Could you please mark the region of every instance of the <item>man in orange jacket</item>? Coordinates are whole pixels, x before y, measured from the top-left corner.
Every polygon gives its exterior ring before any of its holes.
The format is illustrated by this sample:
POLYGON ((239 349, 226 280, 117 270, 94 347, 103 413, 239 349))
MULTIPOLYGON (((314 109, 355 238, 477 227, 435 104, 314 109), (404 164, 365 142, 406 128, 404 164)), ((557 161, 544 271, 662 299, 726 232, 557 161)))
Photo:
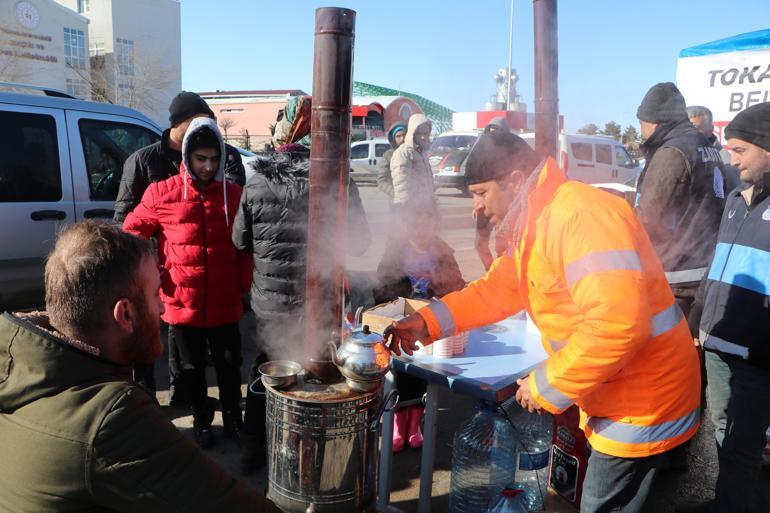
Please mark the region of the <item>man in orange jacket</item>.
POLYGON ((486 213, 510 239, 509 251, 494 262, 487 275, 387 328, 386 334, 395 353, 413 353, 417 339, 425 343, 497 321, 526 308, 542 335, 549 358, 518 383, 517 401, 531 412, 545 410, 557 415, 576 403, 581 409, 581 424, 592 448, 583 490, 581 513, 617 510, 628 512, 642 511, 652 483, 667 452, 692 438, 699 426, 700 383, 698 357, 685 322, 668 285, 662 267, 641 224, 626 201, 581 183, 569 181, 553 159, 542 161, 522 139, 510 132, 483 133, 467 160, 466 175, 475 202, 483 204, 486 213))

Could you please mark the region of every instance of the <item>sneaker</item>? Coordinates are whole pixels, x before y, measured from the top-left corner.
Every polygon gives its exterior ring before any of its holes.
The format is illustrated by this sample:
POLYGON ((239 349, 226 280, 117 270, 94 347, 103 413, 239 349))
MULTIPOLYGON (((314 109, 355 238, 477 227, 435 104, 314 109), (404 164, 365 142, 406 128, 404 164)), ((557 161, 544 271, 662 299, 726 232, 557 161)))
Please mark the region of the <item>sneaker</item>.
POLYGON ((223 421, 223 433, 225 438, 233 440, 240 443, 240 434, 243 428, 243 421, 240 411, 225 411, 222 413, 223 421))
POLYGON ((212 430, 210 425, 204 427, 194 426, 194 437, 196 442, 203 450, 207 450, 213 448, 214 444, 214 439, 212 430))

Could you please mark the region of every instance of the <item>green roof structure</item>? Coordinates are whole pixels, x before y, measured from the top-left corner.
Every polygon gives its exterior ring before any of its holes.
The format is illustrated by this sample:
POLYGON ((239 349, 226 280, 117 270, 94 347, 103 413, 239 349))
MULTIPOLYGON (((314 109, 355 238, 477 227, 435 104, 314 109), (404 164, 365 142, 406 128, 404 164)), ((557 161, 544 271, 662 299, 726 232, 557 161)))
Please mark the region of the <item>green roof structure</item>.
POLYGON ((452 115, 454 111, 448 108, 415 94, 357 81, 353 81, 353 96, 402 96, 410 99, 416 102, 433 124, 434 130, 440 133, 452 129, 452 115))

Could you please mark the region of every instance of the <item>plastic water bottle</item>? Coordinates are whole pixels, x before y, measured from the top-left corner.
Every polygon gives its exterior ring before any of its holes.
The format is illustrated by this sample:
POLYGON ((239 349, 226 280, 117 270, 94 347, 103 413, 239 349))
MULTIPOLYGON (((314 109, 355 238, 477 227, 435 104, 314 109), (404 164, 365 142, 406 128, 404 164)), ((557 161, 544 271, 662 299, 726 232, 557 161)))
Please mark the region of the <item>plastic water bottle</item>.
POLYGON ((496 406, 481 402, 477 413, 455 433, 452 457, 451 490, 449 513, 487 513, 490 507, 497 499, 502 489, 514 482, 516 469, 519 441, 513 428, 497 410, 496 406))
POLYGON ((528 512, 534 512, 541 511, 544 506, 544 499, 547 492, 548 470, 552 440, 553 417, 546 413, 541 415, 529 413, 514 401, 505 405, 506 413, 515 426, 520 441, 518 469, 516 473, 516 482, 513 487, 524 490, 523 500, 528 512))
POLYGON ((522 497, 523 491, 518 489, 506 488, 502 490, 501 495, 497 503, 493 507, 489 509, 489 513, 527 513, 527 509, 522 501, 522 497))

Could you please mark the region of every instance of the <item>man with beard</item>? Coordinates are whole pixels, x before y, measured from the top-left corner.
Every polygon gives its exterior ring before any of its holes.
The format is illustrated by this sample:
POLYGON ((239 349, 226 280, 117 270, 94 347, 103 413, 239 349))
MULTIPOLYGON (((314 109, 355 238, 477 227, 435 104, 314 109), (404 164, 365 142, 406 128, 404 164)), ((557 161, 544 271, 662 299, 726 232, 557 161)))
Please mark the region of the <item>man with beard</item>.
POLYGON ((169 422, 149 390, 131 381, 131 368, 137 363, 150 363, 162 354, 158 319, 165 309, 159 297, 160 275, 150 244, 107 223, 86 221, 64 229, 46 263, 45 276, 47 312, 4 314, 0 319, 0 447, 3 463, 0 467, 0 511, 96 513, 106 511, 164 513, 170 511, 223 512, 279 512, 273 504, 218 466, 169 422))
POLYGON ((582 513, 620 510, 633 513, 643 511, 651 486, 666 453, 692 437, 699 427, 699 362, 687 326, 667 284, 661 265, 642 227, 628 204, 622 199, 582 183, 569 181, 552 157, 542 161, 522 138, 505 130, 482 134, 468 158, 466 173, 468 187, 493 223, 498 224, 510 241, 509 251, 495 261, 486 276, 393 324, 385 332, 395 353, 414 353, 416 340, 426 343, 495 322, 526 308, 540 331, 549 358, 518 383, 517 401, 531 412, 544 410, 557 415, 576 403, 581 409, 582 425, 592 449, 584 484, 581 508, 582 513))
POLYGON ((406 127, 401 122, 393 124, 387 133, 387 138, 391 146, 382 156, 379 161, 378 166, 377 187, 389 197, 392 203, 394 194, 393 180, 390 168, 390 163, 395 150, 399 148, 403 143, 406 135, 406 127))

